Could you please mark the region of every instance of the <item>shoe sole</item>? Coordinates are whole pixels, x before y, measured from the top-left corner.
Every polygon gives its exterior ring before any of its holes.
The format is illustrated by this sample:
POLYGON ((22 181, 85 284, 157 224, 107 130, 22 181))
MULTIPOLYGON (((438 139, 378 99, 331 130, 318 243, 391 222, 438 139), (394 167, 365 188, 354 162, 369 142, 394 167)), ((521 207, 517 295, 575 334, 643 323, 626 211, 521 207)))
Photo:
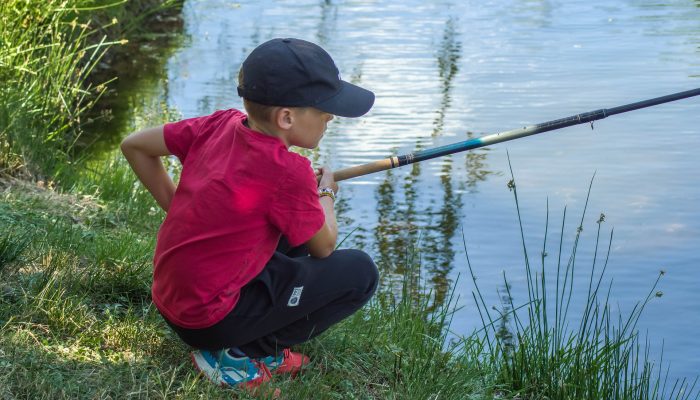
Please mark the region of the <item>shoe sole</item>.
POLYGON ((205 377, 209 381, 217 385, 222 386, 228 386, 226 382, 222 379, 220 371, 216 368, 212 368, 211 366, 201 352, 197 351, 190 352, 190 355, 193 363, 198 372, 205 377), (217 376, 220 378, 218 380, 214 380, 212 376, 217 376))
MULTIPOLYGON (((191 358, 196 370, 198 370, 200 374, 205 376, 207 380, 221 387, 241 389, 248 392, 254 396, 261 389, 258 387, 248 387, 245 381, 241 382, 235 382, 230 376, 229 378, 233 382, 229 382, 219 368, 213 368, 204 355, 199 351, 194 351, 190 353, 191 358), (213 377, 217 377, 217 380, 214 380, 213 377)), ((275 388, 271 393, 267 393, 274 399, 278 398, 280 394, 280 388, 275 388)))

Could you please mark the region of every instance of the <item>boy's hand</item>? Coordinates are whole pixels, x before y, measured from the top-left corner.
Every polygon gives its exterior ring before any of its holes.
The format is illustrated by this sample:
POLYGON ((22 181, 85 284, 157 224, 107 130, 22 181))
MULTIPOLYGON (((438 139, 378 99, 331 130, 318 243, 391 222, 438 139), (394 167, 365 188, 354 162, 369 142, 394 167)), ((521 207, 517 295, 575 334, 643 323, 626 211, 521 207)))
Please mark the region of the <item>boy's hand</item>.
POLYGON ((328 187, 332 189, 334 193, 338 194, 337 193, 339 189, 337 184, 334 179, 333 171, 326 165, 318 169, 317 174, 320 178, 318 186, 319 188, 323 188, 328 187))
MULTIPOLYGON (((307 242, 307 246, 312 257, 321 258, 327 257, 334 251, 337 240, 337 223, 334 210, 334 201, 328 201, 328 195, 318 198, 323 209, 325 217, 325 223, 313 237, 307 242)), ((318 188, 331 188, 335 194, 338 190, 338 186, 334 179, 333 171, 327 166, 323 166, 316 171, 317 176, 319 179, 318 188)))

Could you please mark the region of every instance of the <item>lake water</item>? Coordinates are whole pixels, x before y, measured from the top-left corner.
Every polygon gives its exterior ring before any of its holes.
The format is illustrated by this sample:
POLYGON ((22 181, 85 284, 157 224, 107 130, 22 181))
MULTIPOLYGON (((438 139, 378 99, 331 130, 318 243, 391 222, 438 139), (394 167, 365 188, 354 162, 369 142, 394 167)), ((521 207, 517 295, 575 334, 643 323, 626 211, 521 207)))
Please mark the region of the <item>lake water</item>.
MULTIPOLYGON (((365 118, 333 120, 319 150, 308 154, 316 165, 327 163, 336 169, 576 114, 700 87, 700 0, 587 1, 577 2, 534 0, 474 1, 259 1, 189 0, 184 5, 184 39, 164 61, 163 71, 141 79, 140 90, 123 92, 134 111, 130 118, 138 125, 141 115, 163 103, 188 118, 242 105, 235 91, 240 63, 255 46, 273 37, 298 37, 319 43, 333 56, 344 78, 376 92, 376 105, 365 118)), ((503 286, 503 271, 507 274, 517 304, 525 301, 525 267, 513 194, 507 187, 510 177, 508 155, 515 175, 525 235, 533 263, 538 259, 544 233, 547 201, 550 209, 550 252, 554 259, 564 207, 568 207, 564 248, 574 238, 591 178, 595 175, 578 254, 577 279, 584 291, 595 247, 596 220, 604 212, 603 236, 614 233, 607 276, 614 281, 611 305, 627 312, 646 295, 661 269, 667 271, 658 288, 664 295, 651 301, 638 326, 649 338, 652 358, 658 361, 663 343, 665 362, 670 362, 671 377, 695 377, 700 371, 700 148, 700 97, 619 115, 588 125, 577 126, 350 180, 341 184, 340 220, 342 234, 352 234, 343 245, 359 247, 371 253, 387 276, 398 273, 410 247, 420 250, 423 276, 442 296, 449 285, 454 285, 460 307, 451 326, 455 334, 468 334, 481 324, 472 300, 462 234, 480 287, 490 304, 499 305, 497 290, 503 286)))

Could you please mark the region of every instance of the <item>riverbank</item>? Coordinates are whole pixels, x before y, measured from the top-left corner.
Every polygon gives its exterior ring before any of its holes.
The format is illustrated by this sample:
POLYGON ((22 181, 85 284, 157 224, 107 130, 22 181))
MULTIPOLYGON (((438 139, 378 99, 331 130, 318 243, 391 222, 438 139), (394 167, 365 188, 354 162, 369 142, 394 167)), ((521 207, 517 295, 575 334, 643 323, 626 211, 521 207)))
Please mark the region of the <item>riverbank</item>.
MULTIPOLYGON (((128 398, 229 398, 232 393, 201 380, 189 361, 188 350, 167 327, 150 301, 150 277, 153 242, 160 215, 149 217, 147 212, 139 217, 154 223, 132 224, 134 215, 119 203, 106 201, 98 196, 60 193, 42 183, 36 184, 13 180, 2 182, 0 206, 2 236, 0 247, 3 282, 0 301, 0 374, 5 377, 0 385, 0 395, 9 398, 128 398)), ((285 398, 428 398, 440 392, 442 398, 462 398, 465 393, 487 398, 493 374, 481 363, 475 363, 466 352, 452 353, 442 351, 446 333, 440 319, 448 314, 446 309, 430 314, 428 297, 395 301, 393 289, 385 288, 368 307, 322 337, 301 348, 314 360, 307 373, 297 380, 276 379, 275 385, 281 387, 285 398)), ((403 287, 397 291, 418 293, 415 288, 403 287)))
MULTIPOLYGON (((3 282, 0 292, 0 373, 5 377, 0 385, 0 394, 6 398, 226 398, 245 394, 213 386, 199 377, 189 360, 187 347, 170 331, 150 301, 151 258, 156 231, 163 216, 129 172, 125 161, 113 158, 107 168, 113 172, 111 181, 90 182, 88 175, 82 178, 86 188, 103 188, 92 192, 64 191, 47 183, 5 179, 0 183, 0 273, 3 282)), ((482 303, 483 326, 472 335, 451 337, 449 329, 454 309, 454 296, 440 304, 433 304, 434 297, 415 272, 421 269, 419 254, 406 253, 404 279, 392 286, 384 282, 374 299, 360 312, 299 349, 311 355, 313 362, 299 380, 276 378, 273 384, 282 390, 283 398, 463 399, 468 398, 600 398, 643 399, 692 398, 689 385, 670 387, 644 357, 645 348, 634 328, 641 309, 617 323, 605 301, 601 275, 591 276, 591 282, 572 282, 569 271, 560 277, 574 288, 589 289, 586 324, 573 330, 566 326, 566 315, 547 321, 543 313, 544 291, 539 290, 541 275, 532 272, 531 300, 523 306, 505 300, 503 309, 494 311, 482 303)), ((571 289, 566 289, 553 304, 562 310, 571 289)), ((644 304, 656 297, 653 287, 644 304)), ((482 298, 477 286, 474 299, 482 298)))

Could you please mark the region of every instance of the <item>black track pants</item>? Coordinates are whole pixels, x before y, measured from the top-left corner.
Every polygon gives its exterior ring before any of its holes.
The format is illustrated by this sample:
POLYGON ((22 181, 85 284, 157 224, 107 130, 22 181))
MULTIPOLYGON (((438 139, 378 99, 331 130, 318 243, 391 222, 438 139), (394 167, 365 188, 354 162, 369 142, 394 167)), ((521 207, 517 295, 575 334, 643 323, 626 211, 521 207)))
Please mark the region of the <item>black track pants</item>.
POLYGON ((378 274, 375 264, 367 254, 358 250, 338 250, 322 260, 310 257, 303 246, 290 250, 283 239, 278 249, 261 273, 241 289, 240 299, 232 311, 221 321, 210 327, 202 329, 185 329, 168 322, 185 343, 196 348, 211 350, 233 347, 237 347, 250 357, 261 357, 279 354, 284 348, 307 341, 361 308, 372 296, 377 286, 378 274))

